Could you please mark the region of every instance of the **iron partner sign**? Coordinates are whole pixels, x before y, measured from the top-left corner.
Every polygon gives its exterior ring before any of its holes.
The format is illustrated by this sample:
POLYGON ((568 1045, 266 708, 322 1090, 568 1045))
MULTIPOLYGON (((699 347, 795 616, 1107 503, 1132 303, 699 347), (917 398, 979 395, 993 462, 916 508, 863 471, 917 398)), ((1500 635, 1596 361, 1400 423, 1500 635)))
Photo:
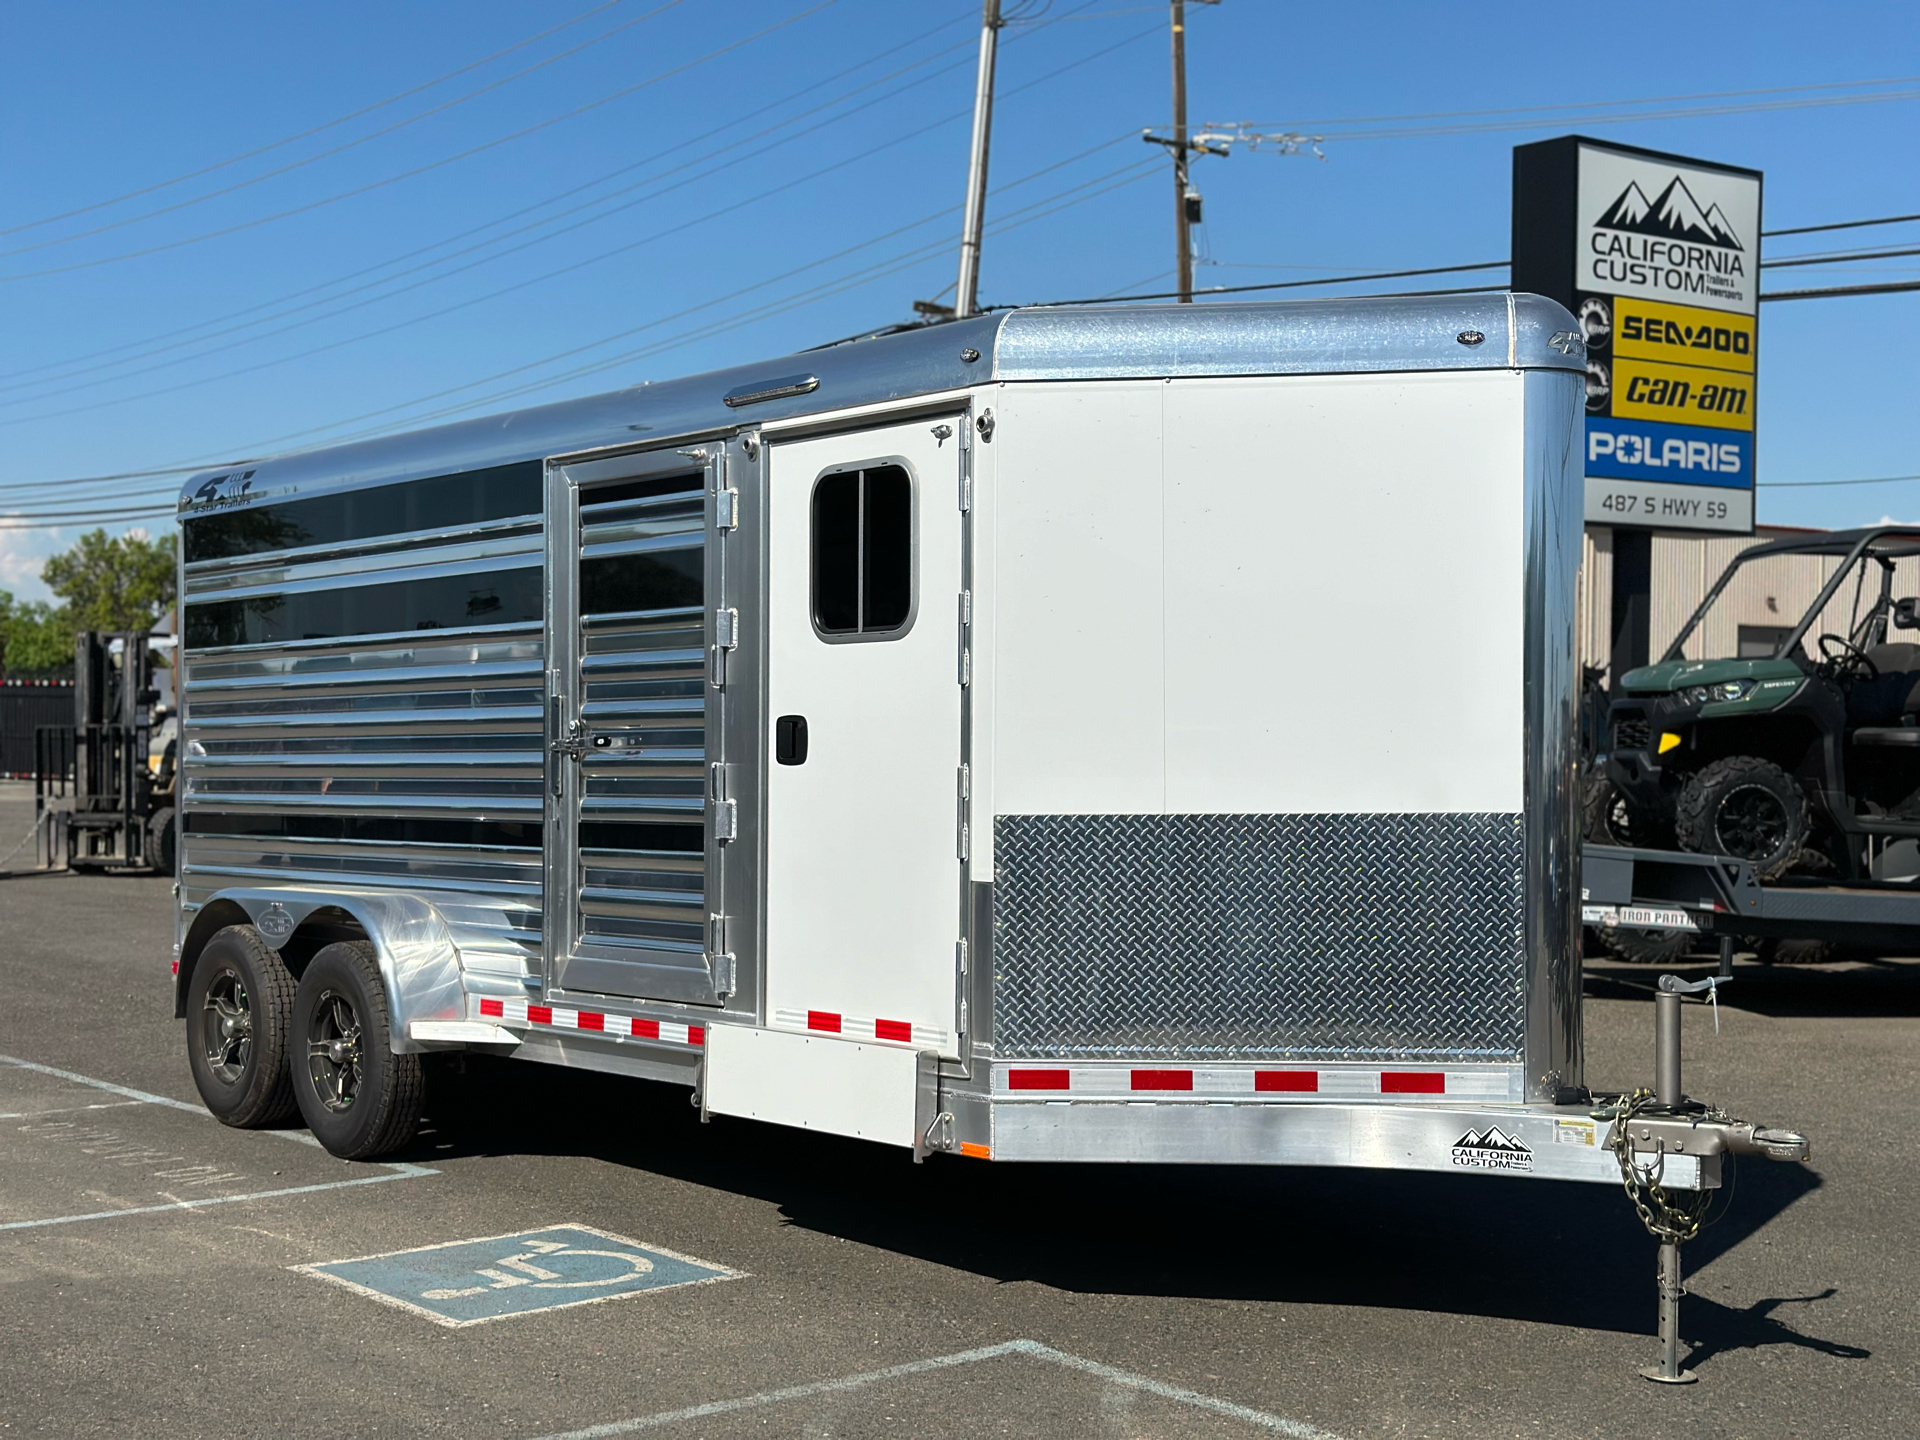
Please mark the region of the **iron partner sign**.
POLYGON ((1574 137, 1515 148, 1513 287, 1558 299, 1578 316, 1588 347, 1587 416, 1584 450, 1587 522, 1635 528, 1751 533, 1753 520, 1761 176, 1758 172, 1574 137))

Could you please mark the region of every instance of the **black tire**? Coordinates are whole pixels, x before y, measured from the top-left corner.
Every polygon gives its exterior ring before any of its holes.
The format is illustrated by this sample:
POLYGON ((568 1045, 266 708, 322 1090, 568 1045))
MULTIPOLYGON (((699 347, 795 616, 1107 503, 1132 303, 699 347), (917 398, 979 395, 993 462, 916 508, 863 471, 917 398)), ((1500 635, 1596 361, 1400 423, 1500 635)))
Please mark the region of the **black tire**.
POLYGON ((194 1081, 208 1110, 224 1124, 237 1128, 262 1128, 284 1123, 296 1109, 287 1060, 296 985, 284 963, 251 926, 235 925, 216 932, 197 957, 187 991, 187 1048, 194 1081))
POLYGON ((1593 926, 1604 948, 1615 957, 1630 963, 1652 965, 1671 963, 1687 955, 1696 943, 1696 935, 1692 931, 1593 926))
POLYGON ((1649 816, 1629 804, 1626 798, 1608 776, 1603 766, 1595 765, 1588 770, 1583 785, 1583 835, 1588 842, 1626 847, 1661 848, 1668 837, 1667 827, 1655 817, 1649 816))
POLYGON ((1778 879, 1799 860, 1811 827, 1807 799, 1795 779, 1780 767, 1757 757, 1737 756, 1713 762, 1692 776, 1681 789, 1677 802, 1676 833, 1682 848, 1699 853, 1728 854, 1751 862, 1759 879, 1778 879))
POLYGON ((147 821, 146 858, 149 867, 160 874, 177 875, 177 863, 174 807, 169 806, 159 810, 147 821))
POLYGON ((421 1056, 393 1053, 387 1001, 373 946, 365 941, 345 941, 327 945, 314 956, 301 977, 292 1012, 293 1088, 301 1112, 313 1134, 330 1153, 348 1160, 372 1159, 400 1149, 414 1137, 425 1096, 421 1056))
POLYGON ((1808 965, 1828 963, 1848 957, 1844 947, 1833 941, 1813 939, 1784 939, 1771 937, 1754 941, 1755 958, 1759 963, 1771 965, 1808 965))

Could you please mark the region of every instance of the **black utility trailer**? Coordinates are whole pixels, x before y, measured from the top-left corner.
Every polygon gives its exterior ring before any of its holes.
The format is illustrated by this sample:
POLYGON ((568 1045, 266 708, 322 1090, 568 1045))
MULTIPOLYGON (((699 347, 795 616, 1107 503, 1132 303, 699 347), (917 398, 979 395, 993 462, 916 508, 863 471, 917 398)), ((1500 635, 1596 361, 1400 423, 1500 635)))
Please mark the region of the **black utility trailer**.
POLYGON ((1591 927, 1697 933, 1718 938, 1723 976, 1730 973, 1732 955, 1739 939, 1826 943, 1837 948, 1885 953, 1920 953, 1920 887, 1907 883, 1856 881, 1837 883, 1793 875, 1762 883, 1752 862, 1731 856, 1593 844, 1584 846, 1582 887, 1583 919, 1591 927))

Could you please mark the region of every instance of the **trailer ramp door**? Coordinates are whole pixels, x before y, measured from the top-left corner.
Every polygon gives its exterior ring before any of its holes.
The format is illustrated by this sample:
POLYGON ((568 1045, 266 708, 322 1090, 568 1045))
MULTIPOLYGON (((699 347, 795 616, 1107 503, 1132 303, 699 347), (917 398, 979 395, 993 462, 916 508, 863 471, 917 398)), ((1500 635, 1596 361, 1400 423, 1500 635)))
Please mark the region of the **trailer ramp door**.
POLYGON ((722 759, 718 693, 709 681, 708 650, 715 607, 725 585, 719 546, 710 542, 714 489, 726 457, 717 445, 712 450, 672 451, 558 467, 549 487, 547 982, 560 991, 717 1005, 728 977, 715 973, 720 857, 708 792, 709 765, 722 759))
POLYGON ((957 1027, 955 970, 961 896, 957 788, 961 751, 960 611, 962 580, 961 452, 956 417, 773 445, 769 465, 766 1006, 773 1027, 954 1053, 957 1027))

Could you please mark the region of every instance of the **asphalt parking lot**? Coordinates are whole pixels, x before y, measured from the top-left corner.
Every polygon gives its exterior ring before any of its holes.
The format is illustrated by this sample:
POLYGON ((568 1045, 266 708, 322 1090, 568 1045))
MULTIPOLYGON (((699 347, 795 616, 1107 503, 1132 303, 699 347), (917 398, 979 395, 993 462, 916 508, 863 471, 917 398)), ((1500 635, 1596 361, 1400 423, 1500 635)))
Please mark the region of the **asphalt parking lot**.
MULTIPOLYGON (((1654 1357, 1653 1248, 1619 1191, 1498 1176, 1000 1166, 942 1158, 916 1168, 903 1152, 723 1120, 703 1127, 681 1090, 500 1060, 432 1073, 427 1132, 393 1165, 336 1162, 299 1131, 231 1132, 199 1111, 169 997, 169 881, 58 875, 0 880, 0 1433, 70 1435, 372 1434, 760 1436, 1912 1436, 1920 1433, 1920 1215, 1911 1138, 1920 1125, 1920 962, 1743 969, 1719 1016, 1688 1012, 1688 1090, 1813 1135, 1810 1166, 1744 1165, 1727 1214, 1688 1249, 1683 1330, 1702 1384, 1661 1389, 1634 1374, 1654 1357), (434 1297, 404 1308, 376 1292, 396 1274, 434 1297)), ((1589 1082, 1620 1087, 1648 1077, 1652 1058, 1648 971, 1599 964, 1588 980, 1589 1082)), ((0 853, 31 820, 16 788, 0 798, 0 853)))

